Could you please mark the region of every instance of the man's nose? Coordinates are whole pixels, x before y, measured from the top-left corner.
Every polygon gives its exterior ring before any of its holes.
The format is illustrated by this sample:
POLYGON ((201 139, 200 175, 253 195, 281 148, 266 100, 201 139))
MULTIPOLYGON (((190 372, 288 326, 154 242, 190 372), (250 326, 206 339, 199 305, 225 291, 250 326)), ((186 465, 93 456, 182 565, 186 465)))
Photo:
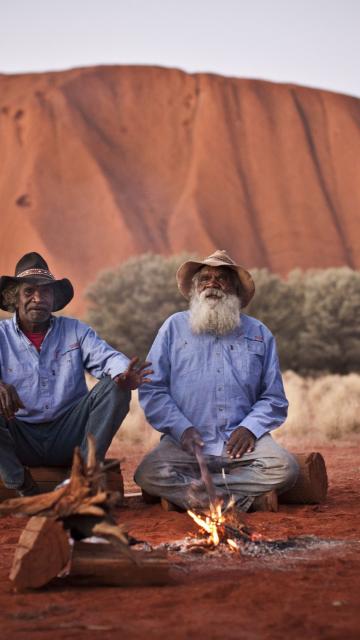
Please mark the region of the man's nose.
POLYGON ((44 292, 40 289, 34 289, 33 296, 32 295, 33 300, 40 301, 44 298, 44 292))

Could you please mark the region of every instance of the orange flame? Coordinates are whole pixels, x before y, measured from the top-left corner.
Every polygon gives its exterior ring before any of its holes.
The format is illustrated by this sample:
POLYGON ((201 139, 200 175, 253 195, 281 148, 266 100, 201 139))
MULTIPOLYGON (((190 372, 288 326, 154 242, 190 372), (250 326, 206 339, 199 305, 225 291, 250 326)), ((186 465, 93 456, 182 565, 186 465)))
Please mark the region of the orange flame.
POLYGON ((207 544, 215 546, 219 545, 220 541, 219 529, 223 527, 225 520, 224 514, 222 512, 222 505, 220 502, 215 505, 211 507, 209 516, 201 517, 190 510, 188 510, 188 514, 196 523, 202 530, 209 534, 207 541, 206 539, 207 544))

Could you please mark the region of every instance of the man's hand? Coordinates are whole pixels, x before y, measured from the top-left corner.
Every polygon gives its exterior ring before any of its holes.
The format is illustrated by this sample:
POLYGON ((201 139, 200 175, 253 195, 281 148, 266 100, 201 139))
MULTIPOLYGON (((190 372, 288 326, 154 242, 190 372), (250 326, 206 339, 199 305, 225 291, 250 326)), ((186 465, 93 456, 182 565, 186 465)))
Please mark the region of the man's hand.
POLYGON ((153 373, 153 370, 147 368, 152 364, 149 362, 139 363, 139 357, 133 357, 130 362, 127 369, 124 373, 120 374, 113 379, 118 385, 121 388, 128 390, 133 390, 138 388, 141 384, 151 382, 151 379, 147 377, 153 373))
POLYGON ((199 433, 195 427, 188 427, 183 433, 180 442, 181 445, 184 450, 191 455, 195 455, 195 450, 197 446, 202 447, 205 445, 199 433))
POLYGON ((246 427, 240 426, 233 432, 227 444, 227 452, 230 458, 239 458, 245 453, 251 452, 254 450, 256 439, 254 435, 246 427))
POLYGON ((24 407, 14 386, 0 381, 0 414, 2 414, 6 420, 14 419, 17 410, 24 407))

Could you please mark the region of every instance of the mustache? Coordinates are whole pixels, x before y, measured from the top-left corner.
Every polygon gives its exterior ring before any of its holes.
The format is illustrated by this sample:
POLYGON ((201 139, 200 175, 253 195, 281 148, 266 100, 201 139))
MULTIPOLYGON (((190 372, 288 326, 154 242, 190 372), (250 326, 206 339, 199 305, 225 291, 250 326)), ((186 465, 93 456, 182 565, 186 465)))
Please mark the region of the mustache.
POLYGON ((223 298, 227 295, 221 290, 216 288, 211 287, 202 291, 199 296, 200 299, 203 300, 210 296, 212 297, 223 298))

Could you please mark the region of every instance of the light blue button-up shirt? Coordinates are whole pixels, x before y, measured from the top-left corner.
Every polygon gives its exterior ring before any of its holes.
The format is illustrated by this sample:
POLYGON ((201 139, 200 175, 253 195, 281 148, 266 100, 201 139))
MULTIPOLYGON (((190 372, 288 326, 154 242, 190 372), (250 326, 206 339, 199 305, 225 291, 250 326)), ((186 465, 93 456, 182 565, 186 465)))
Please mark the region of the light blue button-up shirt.
POLYGON ((237 427, 244 426, 258 438, 282 424, 286 417, 288 404, 285 396, 274 337, 265 325, 252 317, 241 315, 239 326, 229 334, 217 337, 208 333, 197 335, 192 333, 189 323, 189 311, 173 314, 161 327, 148 355, 154 370, 152 382, 139 388, 140 402, 148 421, 155 428, 179 441, 184 431, 192 426, 198 430, 205 443, 204 452, 213 455, 220 455, 226 442, 237 427))
POLYGON ((18 411, 16 417, 27 422, 38 423, 54 420, 76 404, 87 392, 85 377, 85 370, 97 378, 108 376, 114 377, 127 369, 129 358, 114 350, 87 325, 73 318, 51 316, 50 325, 39 352, 20 329, 15 315, 10 319, 0 321, 0 379, 4 382, 14 385, 25 408, 18 411))

